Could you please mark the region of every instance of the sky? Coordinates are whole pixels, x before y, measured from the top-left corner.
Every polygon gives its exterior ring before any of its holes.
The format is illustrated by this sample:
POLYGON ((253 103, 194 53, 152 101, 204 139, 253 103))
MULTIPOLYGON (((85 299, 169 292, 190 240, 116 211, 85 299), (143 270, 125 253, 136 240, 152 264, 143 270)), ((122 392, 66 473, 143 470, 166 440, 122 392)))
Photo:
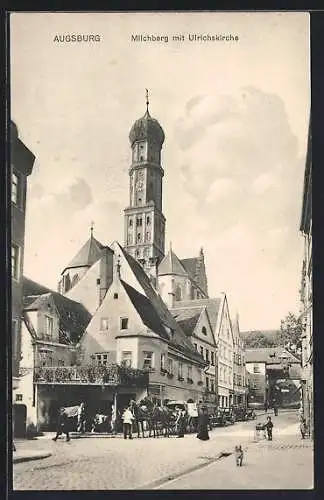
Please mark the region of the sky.
POLYGON ((105 245, 117 240, 123 244, 123 211, 129 200, 128 168, 132 159, 128 136, 131 126, 145 111, 145 88, 150 90, 150 114, 160 122, 166 137, 162 152, 163 180, 163 211, 166 218, 166 251, 170 242, 179 258, 197 257, 200 247, 204 248, 210 297, 226 292, 231 310, 239 314, 241 330, 278 328, 281 320, 289 311, 298 312, 303 242, 299 229, 310 107, 309 13, 15 13, 11 14, 11 116, 18 126, 20 137, 36 156, 35 167, 28 181, 24 274, 46 286, 56 289, 60 274, 90 235, 90 224, 94 221, 94 236, 105 245), (100 35, 100 42, 56 42, 54 37, 69 34, 100 35), (188 34, 233 35, 238 41, 189 41, 188 34), (131 42, 131 34, 169 36, 169 42, 131 42), (184 34, 184 42, 172 41, 174 34, 184 34))

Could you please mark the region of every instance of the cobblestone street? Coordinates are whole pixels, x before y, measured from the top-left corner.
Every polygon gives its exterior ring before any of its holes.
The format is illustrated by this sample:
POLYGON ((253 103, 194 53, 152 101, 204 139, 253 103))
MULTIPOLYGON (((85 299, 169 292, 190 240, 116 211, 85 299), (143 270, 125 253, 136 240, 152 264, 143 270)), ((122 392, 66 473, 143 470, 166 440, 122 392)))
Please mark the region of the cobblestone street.
MULTIPOLYGON (((253 463, 262 460, 264 469, 278 469, 278 464, 286 463, 288 455, 283 449, 270 454, 268 444, 272 448, 281 444, 288 444, 292 441, 298 445, 302 444, 298 434, 297 415, 293 412, 285 412, 275 419, 274 440, 272 444, 265 441, 253 444, 255 422, 237 423, 233 426, 214 429, 210 434, 211 439, 207 442, 198 441, 193 433, 180 440, 174 437, 169 438, 124 440, 120 437, 90 438, 73 439, 69 444, 62 440, 55 443, 50 439, 39 439, 32 442, 35 450, 49 450, 53 455, 43 460, 14 464, 14 490, 69 490, 159 488, 211 488, 220 489, 233 487, 233 456, 224 458, 201 470, 200 467, 214 459, 224 450, 232 451, 236 443, 241 443, 256 451, 247 453, 246 467, 234 472, 247 482, 245 487, 267 487, 262 485, 258 486, 249 486, 254 476, 253 463), (183 476, 182 482, 171 481, 177 475, 183 476), (205 475, 212 474, 212 487, 208 482, 205 475), (198 468, 197 472, 185 475, 188 469, 198 468)), ((302 463, 305 452, 312 453, 311 449, 299 448, 293 452, 302 463)), ((31 447, 31 442, 18 442, 17 448, 31 447)), ((289 472, 288 481, 294 489, 295 479, 289 472)), ((262 415, 258 420, 264 421, 266 416, 262 415)))

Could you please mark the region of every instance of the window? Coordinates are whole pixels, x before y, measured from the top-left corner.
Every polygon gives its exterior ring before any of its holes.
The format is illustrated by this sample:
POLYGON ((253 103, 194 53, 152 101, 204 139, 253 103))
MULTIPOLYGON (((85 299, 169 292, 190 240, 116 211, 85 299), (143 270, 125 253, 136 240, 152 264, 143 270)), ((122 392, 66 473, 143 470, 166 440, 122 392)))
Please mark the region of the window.
POLYGON ((202 329, 202 334, 206 336, 207 336, 207 330, 205 326, 203 326, 202 329))
POLYGON ((140 257, 140 252, 138 249, 136 252, 136 257, 140 257))
POLYGON ((20 273, 19 272, 19 258, 20 250, 18 245, 12 244, 11 249, 11 266, 12 278, 13 278, 18 281, 20 273))
POLYGON ((133 225, 133 220, 131 219, 129 219, 129 226, 132 227, 133 225))
POLYGON ((194 346, 196 350, 198 350, 197 343, 194 343, 194 346))
POLYGON ((139 232, 137 235, 137 240, 139 243, 141 239, 141 235, 139 232))
POLYGON ((238 365, 241 365, 241 356, 242 355, 238 354, 238 365))
POLYGON ((97 353, 95 357, 98 365, 107 365, 108 361, 108 352, 103 352, 105 353, 97 353))
POLYGON ((170 358, 168 358, 168 370, 169 374, 173 374, 173 360, 170 358))
POLYGON ((148 232, 146 232, 146 241, 149 241, 150 239, 150 233, 148 232))
POLYGON ((101 330, 108 330, 108 326, 109 324, 108 322, 108 318, 101 318, 101 330))
POLYGON ((215 366, 215 360, 214 353, 215 352, 211 351, 211 365, 214 366, 215 366))
POLYGON ((142 226, 142 217, 138 217, 136 221, 136 225, 138 226, 142 226))
POLYGON ((258 364, 254 364, 253 367, 253 373, 261 373, 260 366, 258 364))
POLYGON ((214 381, 215 380, 211 379, 211 392, 214 393, 215 391, 215 386, 214 381))
POLYGON ((203 347, 200 347, 200 353, 203 358, 204 355, 204 351, 203 347))
POLYGON ((114 293, 113 297, 114 299, 118 299, 118 293, 114 293))
POLYGON ((153 368, 153 352, 149 351, 145 351, 143 352, 144 358, 143 365, 143 369, 149 369, 153 368))
POLYGON ((23 395, 21 394, 16 394, 16 401, 22 401, 23 399, 23 395))
POLYGON ((11 194, 11 200, 16 206, 20 205, 20 197, 21 185, 19 176, 14 172, 12 172, 11 194))
POLYGON ((130 351, 122 351, 121 356, 121 366, 126 367, 131 367, 132 365, 132 352, 130 351))
POLYGON ((208 391, 209 389, 209 379, 210 378, 206 377, 206 387, 208 391))
POLYGON ((206 349, 206 362, 209 363, 209 351, 210 350, 206 349))
POLYGON ((233 376, 233 382, 235 386, 236 384, 236 377, 237 379, 235 372, 233 376))
POLYGON ((188 370, 187 373, 187 378, 191 380, 192 380, 192 366, 190 365, 188 365, 187 370, 188 370))
POLYGON ((160 362, 161 367, 160 365, 161 370, 165 370, 166 368, 166 355, 165 353, 161 353, 160 362))
POLYGON ((178 367, 178 378, 181 379, 183 378, 183 363, 181 362, 179 362, 178 367))
POLYGON ((64 366, 64 360, 58 360, 58 366, 64 366))
POLYGON ((45 315, 44 320, 44 334, 47 336, 52 337, 53 333, 53 318, 45 315))
POLYGON ((123 330, 127 330, 128 328, 128 318, 121 318, 120 323, 120 329, 123 330))
POLYGON ((147 216, 146 221, 147 225, 151 224, 150 223, 150 218, 151 217, 147 216))

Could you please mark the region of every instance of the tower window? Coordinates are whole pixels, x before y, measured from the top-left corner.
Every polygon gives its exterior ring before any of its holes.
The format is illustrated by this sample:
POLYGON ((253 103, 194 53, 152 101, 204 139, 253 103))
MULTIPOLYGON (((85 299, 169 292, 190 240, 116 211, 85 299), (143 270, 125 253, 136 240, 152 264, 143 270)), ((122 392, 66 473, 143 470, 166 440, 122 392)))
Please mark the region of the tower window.
POLYGON ((130 219, 129 222, 129 226, 132 227, 133 223, 132 219, 130 219))
POLYGON ((138 204, 141 205, 142 203, 142 199, 140 198, 138 198, 138 204))
POLYGON ((150 218, 151 217, 147 216, 146 221, 147 224, 150 224, 150 218))
POLYGON ((137 240, 140 241, 141 239, 141 235, 139 232, 137 235, 137 240))
POLYGON ((120 323, 120 328, 121 330, 125 330, 128 329, 128 318, 121 318, 120 323))
POLYGON ((146 232, 146 241, 149 241, 150 239, 150 233, 148 232, 146 232))
POLYGON ((140 155, 140 161, 144 161, 144 159, 143 155, 140 155))
POLYGON ((139 257, 140 256, 140 252, 138 249, 136 252, 136 257, 139 257))
POLYGON ((142 217, 138 217, 136 223, 137 226, 142 226, 142 217))

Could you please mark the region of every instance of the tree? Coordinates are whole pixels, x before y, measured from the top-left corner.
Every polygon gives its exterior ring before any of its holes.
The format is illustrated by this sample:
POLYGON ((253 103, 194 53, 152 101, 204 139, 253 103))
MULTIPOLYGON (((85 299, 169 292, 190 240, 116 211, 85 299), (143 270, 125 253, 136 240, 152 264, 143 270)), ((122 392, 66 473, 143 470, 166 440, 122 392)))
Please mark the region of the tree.
POLYGON ((259 331, 251 331, 246 335, 244 339, 245 347, 248 348, 272 347, 274 347, 278 345, 274 337, 266 336, 263 332, 259 331))
POLYGON ((278 344, 284 347, 288 350, 298 354, 301 352, 301 340, 303 332, 303 328, 302 317, 298 316, 291 312, 289 312, 287 316, 281 321, 280 330, 278 333, 278 344))

